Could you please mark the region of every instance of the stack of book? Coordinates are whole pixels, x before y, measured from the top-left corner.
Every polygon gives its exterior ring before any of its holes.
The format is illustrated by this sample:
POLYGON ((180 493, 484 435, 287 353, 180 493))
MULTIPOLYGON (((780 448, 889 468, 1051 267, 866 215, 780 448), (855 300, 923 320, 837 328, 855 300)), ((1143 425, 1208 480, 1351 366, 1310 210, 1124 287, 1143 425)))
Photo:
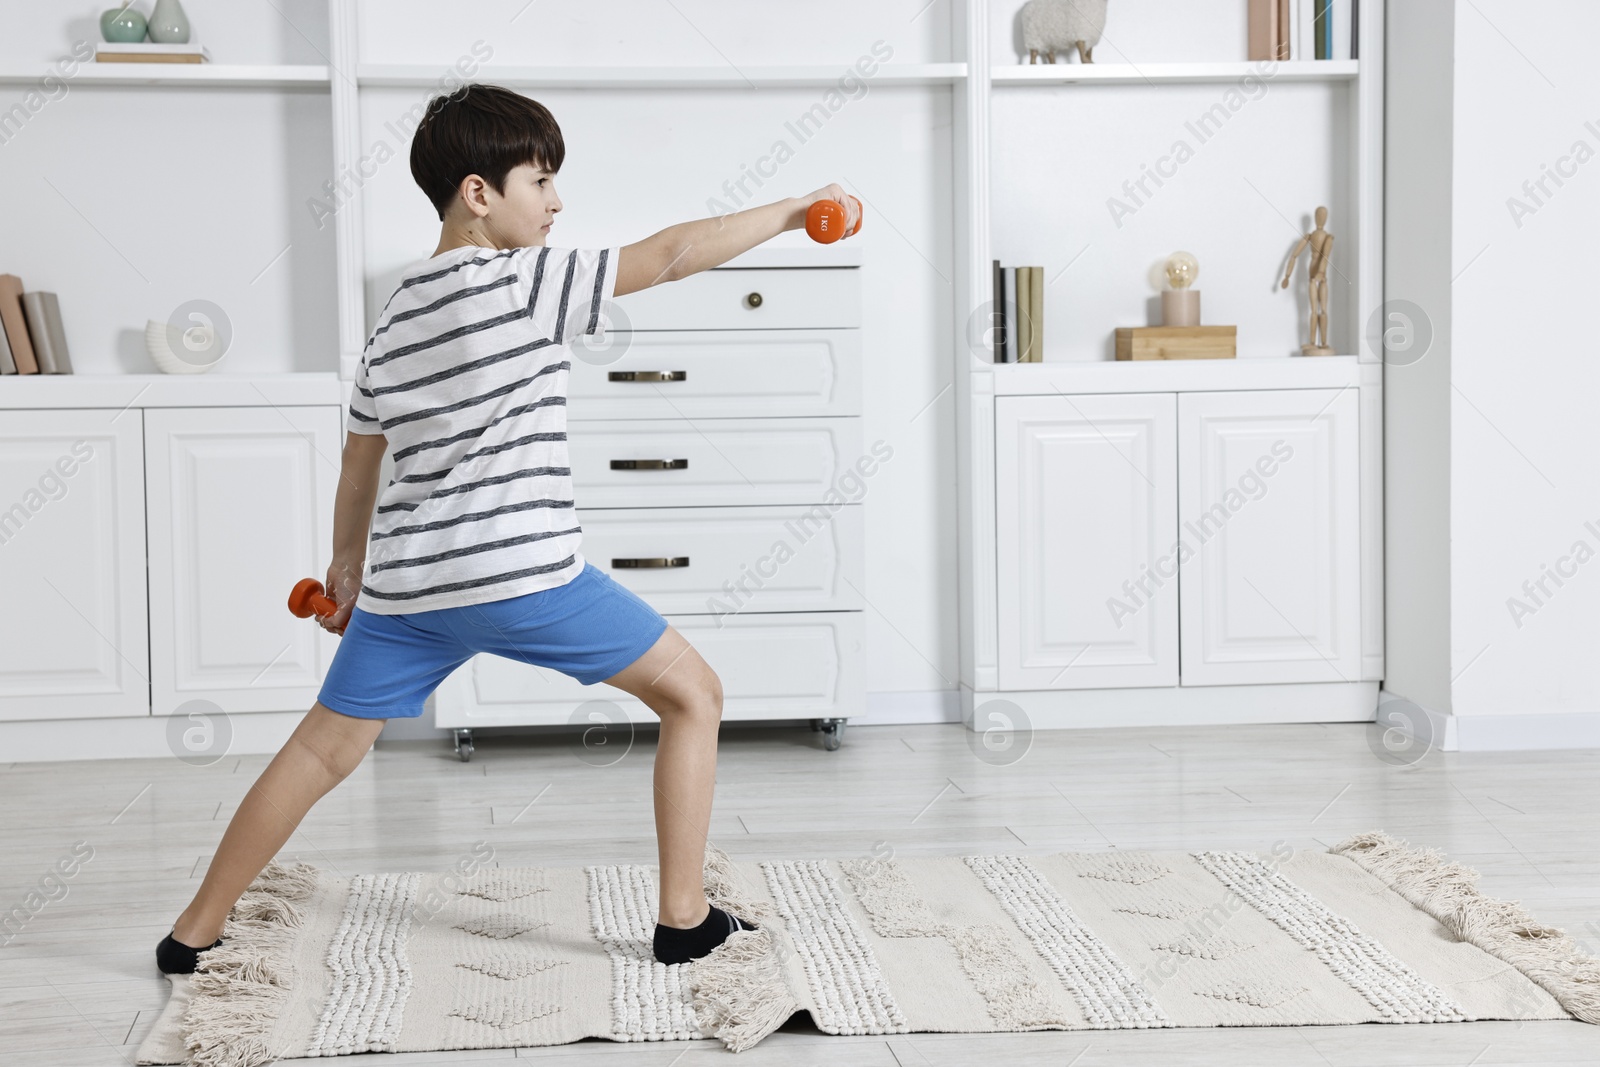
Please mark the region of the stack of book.
POLYGON ((72 370, 56 293, 42 291, 24 292, 20 278, 10 274, 0 274, 0 374, 69 374, 72 370))
POLYGON ((999 260, 993 260, 993 279, 994 307, 991 323, 993 327, 993 363, 1041 362, 1043 353, 1044 267, 1040 266, 1003 267, 999 260))
POLYGON ((1341 60, 1358 58, 1359 0, 1249 0, 1248 17, 1248 59, 1253 60, 1341 60))
POLYGON ((96 62, 195 63, 209 62, 211 57, 207 49, 197 42, 177 44, 145 42, 125 43, 99 42, 96 46, 96 62))

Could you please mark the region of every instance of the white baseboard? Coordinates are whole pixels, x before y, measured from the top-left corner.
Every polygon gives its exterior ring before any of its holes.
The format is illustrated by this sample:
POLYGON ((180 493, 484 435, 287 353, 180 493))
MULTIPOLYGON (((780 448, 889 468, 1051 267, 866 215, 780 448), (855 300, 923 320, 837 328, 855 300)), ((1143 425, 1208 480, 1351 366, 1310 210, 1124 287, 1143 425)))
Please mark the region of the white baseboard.
POLYGON ((988 716, 1002 710, 1010 720, 1017 716, 1005 706, 1014 705, 1031 729, 1085 729, 1115 727, 1226 725, 1324 722, 1372 722, 1379 692, 1377 681, 1323 683, 1112 688, 1071 690, 1025 690, 977 692, 962 687, 962 720, 970 726, 979 711, 988 716))
POLYGON ((1513 751, 1600 748, 1600 712, 1544 713, 1480 715, 1454 715, 1423 706, 1385 689, 1380 695, 1379 721, 1393 717, 1392 726, 1429 742, 1440 751, 1513 751), (1426 723, 1420 730, 1408 729, 1406 714, 1394 715, 1391 706, 1401 703, 1419 710, 1426 723))
MULTIPOLYGON (((177 754, 169 735, 170 722, 166 716, 0 722, 0 763, 127 758, 174 758, 177 754)), ((850 720, 856 724, 883 725, 954 723, 962 721, 958 691, 954 690, 867 693, 867 714, 850 720)), ((279 750, 306 713, 304 711, 238 713, 227 717, 232 737, 217 752, 189 758, 221 759, 225 755, 273 754, 279 750)), ((431 698, 422 716, 412 719, 395 719, 386 724, 379 743, 414 740, 448 741, 451 731, 434 726, 431 698)), ((805 719, 791 723, 773 722, 760 725, 803 727, 805 719)), ((513 728, 497 729, 483 734, 517 732, 513 728)))
POLYGON ((178 758, 180 754, 193 761, 215 762, 229 756, 277 753, 307 712, 303 711, 237 713, 226 717, 229 735, 224 743, 219 734, 214 749, 185 753, 181 744, 174 745, 169 731, 173 723, 168 716, 13 721, 0 723, 0 761, 34 762, 134 758, 178 758))
POLYGON ((872 692, 867 693, 867 713, 859 722, 865 725, 899 725, 960 723, 962 719, 960 693, 954 689, 928 691, 872 692))

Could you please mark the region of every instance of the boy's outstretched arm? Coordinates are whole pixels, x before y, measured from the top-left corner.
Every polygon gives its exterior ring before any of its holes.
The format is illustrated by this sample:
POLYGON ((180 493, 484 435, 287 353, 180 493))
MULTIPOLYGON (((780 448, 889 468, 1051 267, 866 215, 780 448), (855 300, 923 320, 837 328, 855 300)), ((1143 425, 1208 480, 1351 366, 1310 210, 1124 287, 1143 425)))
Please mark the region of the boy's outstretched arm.
POLYGON ((807 209, 818 200, 831 199, 845 206, 847 233, 857 219, 854 204, 839 184, 832 184, 805 196, 790 198, 722 216, 677 224, 620 250, 614 296, 621 296, 669 281, 675 281, 720 265, 786 231, 804 228, 807 209))

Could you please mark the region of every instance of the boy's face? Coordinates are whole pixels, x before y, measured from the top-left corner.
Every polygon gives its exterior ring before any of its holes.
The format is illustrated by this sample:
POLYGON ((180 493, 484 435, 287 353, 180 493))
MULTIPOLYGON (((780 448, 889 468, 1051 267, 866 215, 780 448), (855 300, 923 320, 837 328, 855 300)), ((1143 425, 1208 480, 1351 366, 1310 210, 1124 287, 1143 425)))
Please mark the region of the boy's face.
POLYGON ((555 190, 553 174, 533 164, 521 164, 509 171, 504 183, 504 195, 498 194, 486 183, 477 183, 476 196, 471 188, 467 195, 481 207, 480 223, 500 248, 544 246, 557 212, 563 208, 555 190))

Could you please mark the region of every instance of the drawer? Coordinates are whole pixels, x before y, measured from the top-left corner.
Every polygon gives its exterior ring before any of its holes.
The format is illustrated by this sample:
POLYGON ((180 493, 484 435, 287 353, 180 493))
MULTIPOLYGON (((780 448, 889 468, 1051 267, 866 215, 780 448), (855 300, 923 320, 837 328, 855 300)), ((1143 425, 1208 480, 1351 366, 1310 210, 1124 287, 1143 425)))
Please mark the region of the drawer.
POLYGON ((855 417, 830 418, 592 421, 570 426, 569 455, 578 509, 723 505, 810 504, 849 498, 860 491, 861 474, 854 465, 862 459, 860 419, 855 417))
POLYGON ((860 591, 864 585, 864 517, 861 503, 834 506, 642 508, 579 510, 582 555, 663 613, 706 613, 726 619, 745 612, 864 610, 860 591))
POLYGON ((861 298, 858 267, 815 268, 711 269, 675 282, 667 282, 617 298, 608 312, 612 331, 660 330, 853 328, 861 326, 861 298))
MULTIPOLYGON (((724 720, 790 719, 822 717, 860 717, 866 709, 862 661, 864 612, 806 612, 731 616, 721 621, 706 615, 667 616, 668 622, 688 640, 718 674, 724 691, 724 720)), ((655 714, 639 699, 602 681, 586 686, 554 669, 487 654, 477 654, 446 678, 437 691, 434 725, 445 729, 521 725, 587 724, 599 721, 655 721, 655 714)))
POLYGON ((595 350, 589 362, 584 351, 574 345, 568 389, 568 419, 595 419, 861 415, 861 331, 810 329, 805 330, 711 330, 617 333, 611 351, 595 350))

